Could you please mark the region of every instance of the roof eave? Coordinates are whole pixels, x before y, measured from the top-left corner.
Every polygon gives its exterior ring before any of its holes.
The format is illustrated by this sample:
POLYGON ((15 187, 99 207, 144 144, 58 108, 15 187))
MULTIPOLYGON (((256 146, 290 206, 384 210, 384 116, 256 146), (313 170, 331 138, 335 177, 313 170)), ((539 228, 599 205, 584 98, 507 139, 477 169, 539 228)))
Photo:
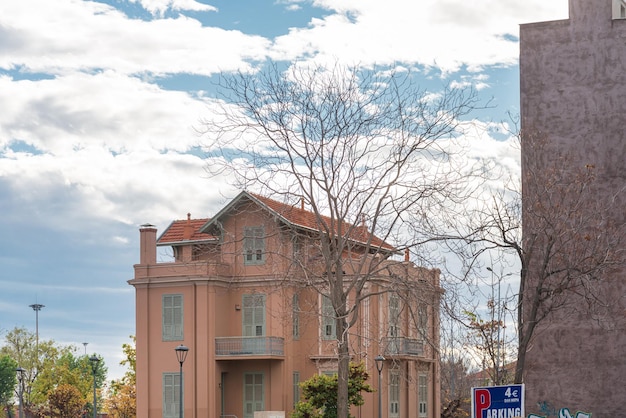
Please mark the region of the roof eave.
POLYGON ((213 239, 191 240, 172 241, 170 242, 157 242, 157 247, 168 246, 179 246, 192 244, 213 243, 219 243, 219 239, 217 238, 211 238, 213 239))

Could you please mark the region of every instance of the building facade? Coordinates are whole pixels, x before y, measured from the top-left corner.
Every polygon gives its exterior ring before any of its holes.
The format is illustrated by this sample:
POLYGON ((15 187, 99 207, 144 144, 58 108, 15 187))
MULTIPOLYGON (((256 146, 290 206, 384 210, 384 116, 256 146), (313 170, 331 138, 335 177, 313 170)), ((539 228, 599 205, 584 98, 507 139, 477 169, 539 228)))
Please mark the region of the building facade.
MULTIPOLYGON (((604 270, 601 278, 589 273, 586 288, 578 287, 573 291, 564 287, 560 293, 542 295, 546 300, 562 302, 538 325, 527 353, 524 381, 526 385, 526 410, 544 417, 563 408, 591 413, 595 417, 613 417, 626 415, 626 390, 623 384, 626 368, 624 349, 626 345, 626 271, 619 260, 623 261, 624 244, 626 212, 625 186, 626 182, 626 3, 622 0, 569 0, 569 19, 521 25, 520 54, 523 190, 536 199, 524 201, 524 239, 529 240, 538 221, 537 210, 551 206, 553 213, 560 213, 559 225, 580 225, 563 233, 554 243, 570 242, 570 256, 605 256, 613 264, 604 270), (582 198, 533 193, 557 182, 574 186, 591 185, 580 190, 582 198), (574 174, 587 171, 593 182, 577 184, 574 174), (606 246, 608 236, 617 244, 606 246), (553 202, 558 199, 562 203, 559 208, 553 202)), ((526 298, 540 286, 536 270, 530 270, 526 298)), ((550 238, 545 230, 542 240, 545 249, 550 238)))
MULTIPOLYGON (((157 238, 157 229, 149 224, 140 228, 140 260, 130 284, 136 289, 137 417, 179 417, 180 371, 174 348, 182 344, 190 349, 183 366, 182 380, 184 417, 189 418, 254 418, 255 412, 272 411, 269 415, 290 414, 300 397, 299 384, 316 374, 334 374, 337 369, 335 323, 332 308, 319 283, 307 284, 305 274, 318 258, 314 216, 302 206, 295 207, 243 191, 212 218, 175 221, 157 238), (172 247, 172 260, 160 263, 157 259, 157 246, 172 247)), ((418 268, 405 257, 395 261, 395 248, 374 237, 367 242, 377 247, 376 257, 382 258, 378 275, 364 285, 370 296, 360 302, 359 321, 348 331, 352 361, 364 363, 370 376, 369 383, 380 392, 383 418, 439 418, 439 373, 437 353, 439 318, 439 271, 418 268), (381 374, 382 388, 378 388, 378 371, 374 360, 379 354, 385 357, 381 374)), ((377 418, 379 392, 365 394, 365 405, 351 410, 352 417, 377 418)), ((354 234, 355 248, 365 247, 354 234)), ((375 257, 365 252, 362 257, 375 257)))

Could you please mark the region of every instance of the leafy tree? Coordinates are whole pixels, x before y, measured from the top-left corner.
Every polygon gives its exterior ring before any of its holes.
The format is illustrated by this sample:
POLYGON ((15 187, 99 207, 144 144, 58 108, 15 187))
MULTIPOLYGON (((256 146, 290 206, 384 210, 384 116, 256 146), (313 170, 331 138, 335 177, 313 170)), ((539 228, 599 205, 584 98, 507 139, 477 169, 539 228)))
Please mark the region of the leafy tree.
MULTIPOLYGON (((291 418, 336 418, 338 409, 337 406, 337 393, 338 379, 336 374, 331 376, 323 375, 316 375, 301 384, 302 391, 302 395, 305 400, 298 402, 291 418)), ((366 382, 369 376, 363 363, 356 364, 350 363, 350 375, 348 383, 348 399, 349 405, 356 406, 363 405, 364 400, 361 392, 372 392, 375 390, 366 382)))
POLYGON ((5 344, 0 349, 0 354, 9 356, 17 362, 18 366, 23 368, 24 408, 29 409, 31 405, 44 403, 47 399, 47 391, 42 393, 38 392, 34 389, 34 384, 39 374, 55 361, 58 355, 58 346, 52 341, 40 341, 37 349, 35 334, 23 328, 16 327, 5 335, 5 344))
MULTIPOLYGON (((362 302, 374 294, 367 283, 379 277, 384 263, 391 255, 389 242, 402 243, 397 249, 421 251, 425 237, 409 238, 407 234, 417 224, 428 221, 433 213, 445 207, 448 200, 462 200, 460 184, 472 173, 471 168, 456 166, 451 144, 463 131, 462 117, 476 108, 476 96, 473 91, 447 88, 433 95, 412 84, 411 72, 366 70, 338 65, 330 68, 299 63, 284 72, 275 65, 258 74, 241 74, 222 78, 220 85, 223 100, 214 117, 205 121, 203 128, 210 143, 205 146, 214 152, 206 168, 212 174, 228 174, 238 188, 250 190, 255 187, 271 198, 282 196, 285 203, 302 203, 312 212, 314 225, 306 235, 294 228, 299 239, 315 242, 315 263, 293 267, 303 270, 301 283, 290 275, 290 285, 312 288, 328 299, 332 308, 325 315, 335 322, 338 371, 338 418, 347 418, 349 364, 350 360, 349 331, 358 322, 362 302)), ((405 288, 407 280, 397 280, 397 284, 389 287, 405 288)), ((420 306, 413 300, 407 307, 420 306)))
MULTIPOLYGON (((37 350, 35 334, 22 328, 16 328, 5 335, 6 344, 0 348, 0 354, 7 355, 17 361, 18 365, 24 369, 24 409, 36 415, 48 416, 49 410, 49 395, 55 391, 60 385, 70 385, 76 388, 84 399, 88 398, 93 387, 93 383, 91 363, 88 356, 77 356, 78 348, 74 346, 60 346, 52 340, 40 341, 37 350)), ((107 369, 102 359, 97 363, 96 378, 96 386, 101 388, 105 384, 107 369)))
POLYGON ((17 382, 16 373, 17 363, 9 355, 0 356, 0 407, 4 406, 9 407, 11 404, 15 387, 17 382))
POLYGON ((48 398, 49 416, 55 418, 79 418, 82 416, 83 410, 86 400, 80 392, 75 386, 68 384, 60 384, 49 393, 48 398))
POLYGON ((109 414, 113 418, 134 418, 136 415, 136 348, 135 344, 136 338, 132 335, 133 344, 123 344, 123 351, 125 355, 125 359, 120 362, 121 365, 126 365, 128 369, 123 377, 119 380, 112 380, 110 387, 110 393, 108 397, 105 401, 106 408, 109 414))

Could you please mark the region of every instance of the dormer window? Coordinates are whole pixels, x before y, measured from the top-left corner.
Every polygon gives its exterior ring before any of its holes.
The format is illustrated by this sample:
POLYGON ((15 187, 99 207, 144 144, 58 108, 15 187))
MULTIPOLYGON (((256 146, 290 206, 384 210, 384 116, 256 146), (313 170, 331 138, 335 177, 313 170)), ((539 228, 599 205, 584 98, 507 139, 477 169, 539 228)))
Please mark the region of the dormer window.
POLYGON ((244 227, 244 240, 243 244, 244 256, 244 264, 248 265, 263 264, 265 261, 265 233, 263 227, 244 227))
POLYGON ((626 19, 626 0, 613 0, 613 19, 626 19))

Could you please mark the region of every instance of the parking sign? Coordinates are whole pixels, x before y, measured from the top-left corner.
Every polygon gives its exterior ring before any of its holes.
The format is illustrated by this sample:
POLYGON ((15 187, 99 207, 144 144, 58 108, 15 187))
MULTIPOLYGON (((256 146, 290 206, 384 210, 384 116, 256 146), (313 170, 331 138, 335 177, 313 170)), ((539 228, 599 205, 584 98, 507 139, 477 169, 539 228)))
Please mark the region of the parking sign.
POLYGON ((472 388, 472 394, 471 398, 472 408, 472 418, 510 418, 523 417, 525 412, 524 409, 524 384, 517 385, 497 386, 472 388))

